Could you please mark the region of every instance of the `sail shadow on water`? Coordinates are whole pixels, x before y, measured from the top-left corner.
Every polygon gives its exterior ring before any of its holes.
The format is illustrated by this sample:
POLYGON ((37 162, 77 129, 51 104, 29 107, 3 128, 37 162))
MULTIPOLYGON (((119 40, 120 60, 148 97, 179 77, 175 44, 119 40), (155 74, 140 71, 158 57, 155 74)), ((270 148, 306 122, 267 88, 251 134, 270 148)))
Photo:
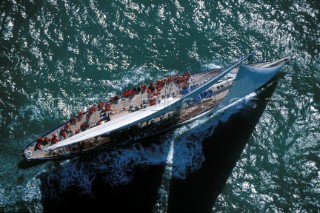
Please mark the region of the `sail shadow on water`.
MULTIPOLYGON (((168 212, 210 212, 212 209, 217 198, 225 186, 226 182, 238 160, 267 104, 267 102, 273 93, 278 83, 276 80, 260 93, 254 101, 251 107, 249 106, 230 116, 227 121, 219 122, 217 126, 212 126, 214 124, 210 120, 203 124, 203 128, 207 128, 211 125, 211 129, 213 129, 213 134, 205 138, 202 143, 203 153, 205 159, 200 168, 184 179, 171 179, 170 186, 168 204, 168 212)), ((173 167, 179 164, 179 159, 173 158, 173 167)))

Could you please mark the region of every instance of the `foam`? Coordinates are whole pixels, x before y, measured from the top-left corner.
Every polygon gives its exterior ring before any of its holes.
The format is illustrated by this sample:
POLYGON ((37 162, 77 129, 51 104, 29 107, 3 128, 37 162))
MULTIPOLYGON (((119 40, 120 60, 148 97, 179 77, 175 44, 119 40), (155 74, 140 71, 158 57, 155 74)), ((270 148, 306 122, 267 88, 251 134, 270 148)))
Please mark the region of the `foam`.
POLYGON ((38 106, 31 104, 29 105, 25 105, 19 108, 19 114, 23 119, 27 119, 28 121, 32 121, 36 120, 37 121, 42 120, 41 111, 41 110, 38 106))
POLYGON ((35 178, 31 178, 28 182, 22 185, 8 185, 4 186, 0 185, 0 208, 5 206, 5 211, 11 212, 14 211, 19 211, 19 208, 16 207, 16 202, 18 202, 23 201, 25 206, 29 209, 30 212, 42 212, 43 208, 41 203, 41 199, 40 182, 39 180, 35 178))
POLYGON ((209 70, 218 69, 222 68, 222 67, 213 63, 207 63, 209 64, 205 64, 201 66, 201 69, 204 70, 209 70))
POLYGON ((119 80, 113 80, 111 86, 114 90, 121 91, 129 85, 137 85, 143 83, 147 83, 146 81, 151 78, 149 73, 146 69, 145 71, 145 67, 135 67, 124 73, 121 73, 116 74, 111 78, 116 79, 121 79, 119 80), (121 74, 121 76, 117 76, 120 75, 121 74))

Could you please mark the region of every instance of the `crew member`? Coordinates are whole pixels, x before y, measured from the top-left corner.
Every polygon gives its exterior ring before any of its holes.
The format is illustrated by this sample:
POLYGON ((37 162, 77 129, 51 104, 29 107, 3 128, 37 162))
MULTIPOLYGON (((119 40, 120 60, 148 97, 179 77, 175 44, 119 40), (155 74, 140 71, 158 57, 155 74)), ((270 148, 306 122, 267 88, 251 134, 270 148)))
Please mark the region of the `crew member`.
POLYGON ((112 107, 111 103, 106 103, 105 106, 106 111, 110 111, 111 109, 111 105, 112 107))
POLYGON ((69 130, 70 129, 70 125, 69 124, 65 124, 64 128, 65 130, 69 130))
POLYGON ((125 97, 128 97, 129 96, 129 92, 130 91, 126 90, 121 94, 125 97))
POLYGON ((77 120, 74 116, 71 120, 71 124, 74 125, 76 124, 77 120))
POLYGON ((60 132, 60 136, 64 137, 66 140, 67 136, 67 133, 65 129, 61 129, 60 132))
POLYGON ((64 131, 65 129, 66 133, 70 134, 74 134, 73 133, 71 129, 69 124, 67 124, 64 126, 64 131))
POLYGON ((155 101, 154 97, 153 99, 152 97, 149 102, 150 106, 152 106, 156 104, 155 101))
POLYGON ((82 123, 80 127, 81 132, 82 131, 85 131, 87 129, 87 125, 84 123, 82 123))
POLYGON ((98 109, 93 106, 91 106, 89 110, 89 114, 90 112, 91 114, 97 110, 98 109))
POLYGON ((148 94, 152 94, 155 90, 155 87, 153 82, 150 82, 150 85, 148 87, 148 91, 147 89, 148 94))
POLYGON ((55 144, 59 142, 59 141, 58 137, 54 134, 52 134, 51 144, 55 144))
POLYGON ((38 150, 42 151, 41 143, 39 143, 37 142, 35 147, 35 151, 38 150))
POLYGON ((38 150, 42 151, 42 147, 41 146, 43 142, 43 139, 40 135, 37 140, 35 146, 35 150, 34 148, 35 151, 38 150))
POLYGON ((51 140, 47 137, 44 137, 43 141, 43 145, 47 145, 50 141, 51 140))
POLYGON ((92 114, 93 113, 88 112, 87 114, 86 112, 86 119, 89 120, 92 114))
POLYGON ((188 84, 187 83, 183 83, 182 82, 181 87, 184 89, 188 88, 188 84))
POLYGON ((99 102, 98 105, 98 109, 101 110, 103 109, 104 104, 101 102, 99 102))
POLYGON ((142 84, 141 87, 141 89, 146 90, 147 86, 146 88, 146 84, 142 84))
POLYGON ((79 112, 78 113, 78 120, 81 120, 83 117, 83 115, 81 111, 79 112))

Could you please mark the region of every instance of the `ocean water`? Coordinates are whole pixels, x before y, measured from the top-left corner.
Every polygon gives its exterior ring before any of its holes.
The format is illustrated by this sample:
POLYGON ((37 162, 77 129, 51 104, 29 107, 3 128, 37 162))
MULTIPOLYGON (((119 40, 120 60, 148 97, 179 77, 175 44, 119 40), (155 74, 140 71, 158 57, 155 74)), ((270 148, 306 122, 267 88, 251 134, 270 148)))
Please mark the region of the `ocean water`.
POLYGON ((320 3, 316 0, 286 0, 270 1, 266 0, 206 1, 193 0, 183 1, 148 1, 128 0, 98 1, 90 0, 85 2, 64 0, 30 1, 3 0, 0 4, 0 211, 49 212, 79 205, 83 201, 83 207, 101 206, 110 211, 125 210, 135 212, 210 212, 299 212, 320 211, 320 59, 320 3), (233 116, 226 114, 221 121, 207 117, 171 132, 149 145, 139 145, 58 163, 49 162, 24 169, 18 166, 22 159, 21 150, 38 136, 53 128, 90 104, 107 99, 109 95, 138 84, 188 70, 195 73, 213 66, 226 66, 253 49, 257 50, 256 61, 271 60, 289 56, 295 59, 284 69, 285 75, 280 78, 271 98, 267 105, 261 104, 255 109, 244 110, 233 116))

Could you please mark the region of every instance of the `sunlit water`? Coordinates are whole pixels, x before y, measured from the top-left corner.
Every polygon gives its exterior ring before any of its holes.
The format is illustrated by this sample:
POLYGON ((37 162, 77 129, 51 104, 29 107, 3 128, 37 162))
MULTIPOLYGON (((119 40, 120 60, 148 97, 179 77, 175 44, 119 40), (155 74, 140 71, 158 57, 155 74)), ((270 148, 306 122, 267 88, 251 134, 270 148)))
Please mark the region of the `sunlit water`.
MULTIPOLYGON (((282 212, 320 209, 320 132, 320 66, 319 62, 320 40, 320 4, 314 0, 244 1, 132 1, 128 0, 75 2, 71 1, 12 1, 0 3, 0 136, 0 211, 43 211, 39 175, 53 168, 53 163, 48 163, 28 169, 18 169, 17 164, 22 158, 20 154, 25 145, 85 107, 100 100, 107 100, 108 93, 119 92, 123 89, 177 72, 183 73, 187 69, 195 72, 214 66, 224 66, 235 60, 252 49, 258 49, 257 60, 270 60, 288 56, 296 59, 284 69, 286 74, 279 82, 273 96, 250 138, 225 187, 212 209, 219 212, 246 210, 253 211, 282 212)), ((94 180, 89 171, 76 166, 94 167, 98 171, 110 171, 103 177, 113 186, 129 184, 132 179, 131 171, 137 166, 164 165, 171 161, 169 153, 176 157, 175 161, 180 163, 167 166, 164 175, 168 179, 183 179, 199 169, 204 161, 201 142, 211 130, 207 130, 198 121, 187 127, 182 127, 164 138, 162 143, 145 148, 138 145, 132 148, 100 154, 97 158, 104 163, 101 168, 94 163, 72 164, 67 161, 62 163, 70 166, 59 169, 61 179, 60 190, 68 190, 71 184, 80 186, 82 193, 90 196, 91 190, 89 182, 94 180), (169 149, 174 141, 174 153, 169 149)), ((165 211, 168 181, 164 181, 158 192, 159 198, 156 203, 155 211, 165 211)))

